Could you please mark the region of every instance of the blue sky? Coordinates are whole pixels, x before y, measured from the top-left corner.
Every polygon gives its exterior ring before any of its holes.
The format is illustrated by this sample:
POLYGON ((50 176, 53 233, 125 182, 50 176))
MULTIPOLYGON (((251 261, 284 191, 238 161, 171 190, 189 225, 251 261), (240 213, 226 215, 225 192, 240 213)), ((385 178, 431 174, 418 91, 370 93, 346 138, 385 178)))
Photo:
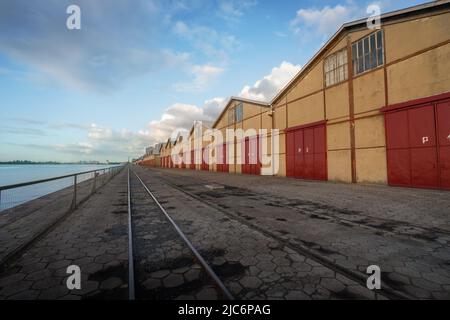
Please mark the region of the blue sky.
POLYGON ((221 110, 228 97, 233 95, 268 101, 314 54, 342 23, 367 16, 366 7, 374 2, 385 12, 414 5, 425 1, 346 1, 191 0, 137 0, 133 1, 117 0, 104 1, 96 0, 1 0, 0 5, 0 161, 19 159, 68 161, 89 160, 121 161, 143 154, 143 148, 167 138, 173 131, 190 127, 193 120, 213 120, 221 110), (66 29, 67 8, 72 3, 81 8, 81 30, 66 29))

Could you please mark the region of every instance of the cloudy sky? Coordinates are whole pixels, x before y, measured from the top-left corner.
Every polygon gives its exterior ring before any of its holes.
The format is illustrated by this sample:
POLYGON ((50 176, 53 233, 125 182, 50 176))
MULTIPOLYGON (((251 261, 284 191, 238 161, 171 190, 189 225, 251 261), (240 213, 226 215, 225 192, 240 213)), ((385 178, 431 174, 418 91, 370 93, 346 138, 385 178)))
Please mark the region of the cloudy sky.
POLYGON ((358 1, 353 0, 331 1, 207 0, 33 0, 0 0, 0 161, 26 159, 38 161, 53 160, 61 161, 100 160, 123 161, 143 153, 144 147, 166 139, 175 130, 189 128, 194 120, 214 120, 230 95, 268 101, 285 85, 344 22, 367 16, 366 9, 369 4, 378 3, 384 12, 414 5, 425 1, 406 0, 358 1), (70 30, 66 28, 67 6, 77 4, 81 10, 81 30, 70 30))

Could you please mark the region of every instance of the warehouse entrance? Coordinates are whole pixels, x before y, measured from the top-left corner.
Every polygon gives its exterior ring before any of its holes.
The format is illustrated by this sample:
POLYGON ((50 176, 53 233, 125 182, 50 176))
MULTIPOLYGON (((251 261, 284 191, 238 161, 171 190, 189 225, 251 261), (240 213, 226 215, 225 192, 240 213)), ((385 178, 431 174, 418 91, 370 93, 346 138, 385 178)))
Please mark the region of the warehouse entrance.
POLYGON ((229 171, 229 165, 227 159, 228 154, 227 151, 227 144, 225 143, 216 147, 217 161, 217 171, 220 172, 224 172, 228 173, 229 171))
POLYGON ((244 141, 244 151, 242 169, 242 173, 245 174, 260 175, 261 171, 261 165, 259 151, 259 136, 254 136, 250 137, 246 137, 244 141))
POLYGON ((326 125, 324 121, 317 123, 286 129, 286 176, 291 177, 315 180, 327 180, 327 164, 326 141, 326 125))
POLYGON ((397 186, 450 189, 450 99, 443 100, 420 99, 415 103, 398 105, 385 108, 386 113, 385 117, 386 131, 388 178, 389 185, 397 186))

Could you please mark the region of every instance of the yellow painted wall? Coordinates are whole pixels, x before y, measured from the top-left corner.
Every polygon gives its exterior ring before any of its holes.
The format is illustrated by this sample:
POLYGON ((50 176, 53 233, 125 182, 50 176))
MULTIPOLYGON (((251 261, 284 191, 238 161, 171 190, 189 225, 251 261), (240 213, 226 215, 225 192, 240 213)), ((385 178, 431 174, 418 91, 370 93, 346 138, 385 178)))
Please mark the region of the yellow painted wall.
POLYGON ((355 114, 362 113, 381 108, 385 105, 385 95, 384 76, 384 72, 383 67, 373 72, 366 73, 359 76, 353 80, 353 86, 354 106, 355 114))
POLYGON ((288 102, 296 99, 301 98, 308 94, 315 92, 323 88, 323 62, 319 61, 308 73, 302 80, 296 83, 288 93, 287 96, 288 102))
POLYGON ((389 103, 393 104, 424 97, 438 94, 450 91, 450 43, 419 55, 392 65, 388 67, 388 85, 389 103))
POLYGON ((350 125, 348 121, 344 122, 333 124, 327 125, 327 140, 328 150, 332 150, 349 149, 350 147, 350 129, 349 125, 350 125))
POLYGON ((450 28, 450 13, 447 13, 438 15, 426 17, 410 21, 388 25, 384 27, 385 33, 386 49, 386 59, 388 63, 399 59, 442 42, 449 40, 450 28))
POLYGON ((291 127, 310 123, 319 121, 324 120, 324 110, 323 92, 318 93, 288 104, 288 127, 291 127))
POLYGON ((364 182, 386 184, 387 182, 387 172, 386 153, 386 149, 383 147, 379 148, 361 149, 356 149, 356 166, 357 182, 364 182))
POLYGON ((273 118, 274 116, 274 127, 279 129, 282 130, 286 128, 286 106, 281 106, 283 107, 276 108, 274 111, 273 118))
POLYGON ((386 145, 385 140, 385 136, 384 115, 381 114, 374 116, 355 120, 355 147, 359 148, 384 147, 386 145))
POLYGON ((345 117, 349 115, 349 102, 348 85, 347 81, 340 84, 325 90, 326 100, 326 118, 329 120, 345 117))
POLYGON ((351 182, 351 150, 341 150, 339 151, 328 151, 327 155, 328 169, 328 176, 329 180, 336 181, 347 182, 351 182))

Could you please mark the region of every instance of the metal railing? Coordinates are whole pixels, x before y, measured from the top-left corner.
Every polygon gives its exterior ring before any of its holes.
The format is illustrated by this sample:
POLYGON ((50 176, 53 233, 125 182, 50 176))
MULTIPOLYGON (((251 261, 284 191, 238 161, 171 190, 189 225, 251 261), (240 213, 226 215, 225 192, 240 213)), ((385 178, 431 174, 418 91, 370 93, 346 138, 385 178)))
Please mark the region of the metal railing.
POLYGON ((75 209, 79 203, 91 195, 119 172, 125 165, 123 165, 76 173, 51 178, 4 186, 0 186, 0 211, 10 209, 53 193, 61 191, 66 198, 68 192, 72 193, 71 198, 70 209, 75 209))

